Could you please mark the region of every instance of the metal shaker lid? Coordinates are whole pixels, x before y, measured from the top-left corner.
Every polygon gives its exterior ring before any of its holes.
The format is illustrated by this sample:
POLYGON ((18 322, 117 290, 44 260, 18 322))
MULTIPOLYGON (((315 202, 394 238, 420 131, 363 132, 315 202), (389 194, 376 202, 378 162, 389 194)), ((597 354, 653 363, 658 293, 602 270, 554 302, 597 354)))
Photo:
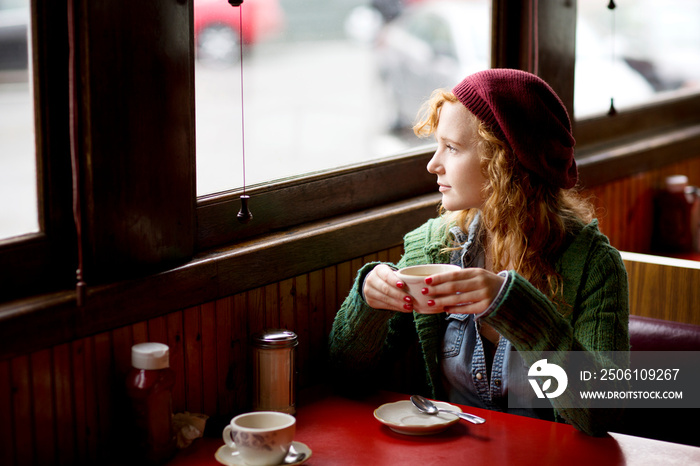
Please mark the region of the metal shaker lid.
POLYGON ((267 329, 262 332, 254 335, 252 341, 254 346, 261 348, 288 348, 297 346, 298 343, 297 336, 294 332, 283 329, 267 329))

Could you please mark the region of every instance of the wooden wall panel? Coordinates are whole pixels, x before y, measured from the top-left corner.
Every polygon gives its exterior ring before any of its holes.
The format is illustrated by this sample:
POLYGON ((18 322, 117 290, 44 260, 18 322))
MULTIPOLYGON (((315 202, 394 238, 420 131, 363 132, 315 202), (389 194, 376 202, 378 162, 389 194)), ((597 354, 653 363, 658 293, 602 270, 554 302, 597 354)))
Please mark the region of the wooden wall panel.
POLYGON ((227 375, 227 385, 231 387, 230 398, 230 410, 224 412, 241 411, 246 404, 246 400, 249 398, 246 380, 249 366, 248 336, 250 333, 248 321, 250 313, 247 306, 248 293, 242 293, 233 297, 232 317, 230 320, 230 326, 228 330, 231 337, 231 346, 234 350, 230 355, 230 362, 231 366, 227 375))
POLYGON ((324 302, 321 311, 323 312, 324 320, 324 326, 319 341, 323 343, 320 349, 321 354, 325 354, 325 350, 327 346, 327 336, 330 332, 335 315, 339 306, 336 300, 337 292, 337 271, 336 267, 331 267, 324 270, 324 302))
POLYGON ((0 464, 7 465, 14 464, 14 441, 12 424, 13 416, 12 392, 13 388, 11 375, 10 360, 0 361, 0 413, 4 413, 4 422, 0 422, 0 464))
POLYGON ((304 372, 304 380, 308 383, 313 383, 317 376, 323 376, 315 372, 324 370, 321 359, 325 352, 325 316, 325 295, 324 291, 325 281, 325 270, 320 270, 309 273, 308 340, 307 339, 309 355, 304 372))
POLYGON ((10 368, 12 409, 11 411, 13 418, 9 420, 12 427, 12 434, 14 441, 15 462, 19 465, 34 464, 34 454, 37 448, 35 441, 35 429, 33 416, 30 355, 15 358, 11 361, 10 368))
POLYGON ((33 353, 30 358, 31 384, 31 396, 33 403, 33 433, 37 448, 34 451, 37 463, 43 465, 52 465, 56 456, 56 431, 54 427, 56 416, 53 400, 53 388, 51 356, 52 350, 48 349, 33 353))
POLYGON ((114 432, 112 428, 115 424, 119 413, 118 406, 122 404, 120 399, 114 397, 116 388, 114 384, 118 379, 118 375, 115 371, 112 362, 112 345, 111 332, 106 332, 92 337, 92 359, 87 363, 92 365, 91 370, 94 378, 89 389, 94 390, 95 400, 96 427, 94 436, 91 440, 95 442, 98 449, 98 454, 102 451, 103 447, 111 444, 111 437, 114 432))
POLYGON ((75 464, 75 432, 74 403, 71 382, 71 344, 62 344, 53 348, 53 357, 54 389, 55 397, 54 402, 56 417, 55 425, 56 441, 56 462, 60 464, 75 464))
POLYGON ((75 457, 79 458, 78 464, 93 464, 97 462, 99 447, 99 424, 98 393, 96 381, 97 377, 95 365, 95 339, 91 337, 73 343, 74 351, 74 386, 77 427, 82 427, 76 431, 78 440, 75 457))
POLYGON ((88 464, 94 457, 90 454, 93 443, 88 440, 89 432, 95 432, 95 430, 89 428, 88 417, 89 413, 95 413, 94 406, 87 397, 86 380, 91 380, 86 377, 85 348, 87 339, 70 343, 71 371, 68 377, 73 400, 73 412, 75 440, 72 445, 67 445, 67 447, 73 446, 75 450, 73 453, 75 464, 88 464))
POLYGON ((280 328, 292 328, 296 327, 295 298, 296 291, 295 288, 295 279, 288 279, 279 283, 279 300, 278 304, 280 316, 280 328))
POLYGON ((203 304, 201 308, 202 335, 201 342, 202 386, 202 407, 200 412, 205 413, 214 413, 218 412, 218 382, 219 374, 218 370, 217 337, 216 329, 217 325, 216 302, 203 304))
MULTIPOLYGON (((182 380, 186 368, 183 343, 184 334, 183 329, 183 312, 179 311, 167 315, 167 337, 164 343, 168 345, 170 349, 170 365, 177 377, 177 380, 182 380)), ((187 395, 184 384, 180 383, 176 383, 173 389, 173 410, 176 412, 182 412, 186 411, 186 405, 187 395)))
POLYGON ((212 350, 216 355, 216 372, 217 376, 214 380, 216 381, 216 410, 213 412, 233 412, 233 406, 231 402, 230 389, 227 383, 230 368, 235 358, 234 349, 235 341, 231 332, 231 323, 233 311, 233 299, 227 298, 214 302, 215 334, 212 350))
POLYGON ((630 314, 700 325, 700 262, 630 253, 623 253, 623 258, 628 272, 630 291, 630 314))
MULTIPOLYGON (((181 375, 186 375, 187 379, 185 386, 185 404, 188 411, 199 413, 203 412, 203 373, 202 369, 203 357, 202 353, 201 310, 201 305, 193 308, 187 309, 183 312, 183 319, 184 337, 183 341, 184 355, 184 371, 181 375)), ((184 376, 178 379, 183 380, 184 376)), ((214 357, 213 354, 208 357, 214 357)))
POLYGON ((295 327, 288 328, 297 334, 299 342, 297 349, 298 381, 301 386, 309 384, 310 367, 309 362, 311 360, 310 347, 303 342, 308 341, 310 337, 309 308, 310 301, 309 296, 310 291, 308 274, 295 278, 295 327))

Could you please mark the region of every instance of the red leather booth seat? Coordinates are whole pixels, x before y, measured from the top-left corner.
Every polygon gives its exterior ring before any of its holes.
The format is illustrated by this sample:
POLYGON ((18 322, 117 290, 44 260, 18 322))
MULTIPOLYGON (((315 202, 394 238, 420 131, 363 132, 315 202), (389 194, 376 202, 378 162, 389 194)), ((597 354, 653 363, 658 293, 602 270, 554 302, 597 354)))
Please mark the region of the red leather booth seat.
MULTIPOLYGON (((689 445, 700 446, 700 434, 696 428, 688 426, 700 415, 700 408, 648 408, 631 408, 626 410, 624 418, 623 433, 689 445)), ((636 351, 700 351, 700 325, 675 322, 646 317, 630 316, 629 323, 630 342, 631 348, 630 358, 633 365, 636 351)))
POLYGON ((686 323, 675 322, 652 318, 630 315, 629 322, 630 343, 632 351, 700 351, 700 326, 686 323))

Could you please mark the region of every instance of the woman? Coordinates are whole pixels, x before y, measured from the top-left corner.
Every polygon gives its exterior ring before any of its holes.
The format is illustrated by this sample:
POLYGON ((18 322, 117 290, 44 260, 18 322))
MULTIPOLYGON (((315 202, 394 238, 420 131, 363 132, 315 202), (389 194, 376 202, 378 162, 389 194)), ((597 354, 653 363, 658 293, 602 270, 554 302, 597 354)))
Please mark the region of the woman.
POLYGON ((437 90, 427 104, 424 117, 413 129, 419 137, 434 134, 438 147, 426 169, 436 175, 442 198, 442 214, 404 237, 404 255, 398 264, 369 263, 360 270, 355 285, 336 316, 330 337, 330 359, 344 385, 387 373, 389 366, 406 354, 415 356, 410 364, 422 377, 426 395, 459 403, 532 416, 566 421, 588 434, 600 434, 610 428, 620 412, 567 406, 566 396, 550 399, 551 409, 508 409, 507 397, 523 380, 508 367, 529 367, 537 361, 534 355, 541 351, 582 352, 598 362, 600 351, 629 351, 627 275, 619 254, 599 231, 590 206, 572 190, 578 178, 570 120, 564 106, 551 88, 537 76, 519 70, 491 69, 467 77, 450 92, 437 90), (427 277, 422 292, 430 298, 431 313, 413 313, 412 299, 395 273, 399 267, 431 263, 454 263, 463 269, 427 277), (407 351, 415 341, 419 351, 407 351))

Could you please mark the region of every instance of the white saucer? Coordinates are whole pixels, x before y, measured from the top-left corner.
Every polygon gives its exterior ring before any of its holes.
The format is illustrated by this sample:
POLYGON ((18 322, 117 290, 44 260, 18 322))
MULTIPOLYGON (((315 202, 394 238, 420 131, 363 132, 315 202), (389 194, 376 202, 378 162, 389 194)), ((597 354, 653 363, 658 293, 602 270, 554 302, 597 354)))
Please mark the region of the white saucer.
MULTIPOLYGON (((215 456, 216 460, 227 466, 247 466, 240 456, 238 450, 230 447, 224 444, 216 451, 215 456)), ((305 453, 305 457, 300 461, 292 463, 285 463, 285 466, 289 465, 291 466, 300 465, 308 460, 312 455, 312 451, 308 446, 301 442, 293 441, 292 443, 297 452, 301 453, 305 453)))
MULTIPOLYGON (((395 432, 408 435, 426 435, 435 434, 443 431, 453 424, 457 423, 459 419, 456 415, 445 413, 439 413, 434 415, 423 413, 416 408, 410 400, 404 400, 382 405, 374 411, 375 418, 395 432)), ((435 401, 434 403, 440 408, 461 412, 462 410, 457 406, 442 402, 435 401)))

